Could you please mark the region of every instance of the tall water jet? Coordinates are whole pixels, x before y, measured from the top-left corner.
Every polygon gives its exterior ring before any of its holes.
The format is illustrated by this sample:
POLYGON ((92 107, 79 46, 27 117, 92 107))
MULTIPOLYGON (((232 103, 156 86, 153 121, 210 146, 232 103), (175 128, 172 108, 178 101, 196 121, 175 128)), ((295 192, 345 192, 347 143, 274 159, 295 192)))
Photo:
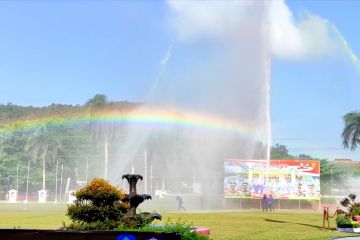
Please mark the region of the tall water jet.
POLYGON ((271 60, 269 56, 268 59, 267 64, 266 71, 267 69, 266 78, 266 130, 267 128, 266 155, 267 165, 266 174, 266 183, 268 180, 269 176, 269 172, 271 156, 272 138, 271 117, 271 60))
MULTIPOLYGON (((253 159, 255 155, 261 158, 270 158, 271 137, 270 110, 270 69, 267 16, 268 4, 261 2, 242 2, 238 1, 220 2, 186 2, 168 1, 170 19, 175 33, 178 37, 176 52, 172 53, 172 62, 165 71, 161 64, 161 81, 157 78, 152 88, 148 103, 135 110, 134 114, 146 115, 154 109, 164 109, 160 122, 153 121, 145 126, 137 127, 127 126, 125 139, 119 145, 118 153, 120 157, 110 163, 109 176, 114 182, 120 178, 118 172, 129 171, 133 162, 137 172, 144 174, 149 170, 144 166, 143 155, 144 149, 147 149, 148 166, 152 166, 153 175, 162 176, 151 181, 155 184, 149 188, 156 190, 164 188, 172 192, 187 192, 212 195, 221 197, 223 182, 223 161, 227 158, 253 159), (219 127, 213 130, 206 127, 208 119, 222 119, 219 127), (188 118, 197 124, 183 124, 187 121, 169 121, 169 115, 178 116, 174 119, 188 118), (188 54, 186 63, 175 65, 177 58, 184 53, 188 54), (239 127, 227 127, 229 122, 236 122, 239 127), (193 115, 208 116, 200 120, 193 115), (207 17, 203 20, 204 12, 207 17), (264 147, 258 147, 260 143, 264 147)), ((204 199, 214 199, 212 196, 204 199)))

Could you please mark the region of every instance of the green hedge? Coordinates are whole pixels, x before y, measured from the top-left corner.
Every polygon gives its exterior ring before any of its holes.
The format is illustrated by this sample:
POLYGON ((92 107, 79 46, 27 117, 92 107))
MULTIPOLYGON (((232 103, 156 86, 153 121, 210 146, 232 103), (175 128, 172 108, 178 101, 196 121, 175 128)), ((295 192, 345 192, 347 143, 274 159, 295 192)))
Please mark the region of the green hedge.
POLYGON ((164 225, 149 225, 141 228, 135 229, 130 229, 123 226, 119 226, 116 230, 123 231, 132 231, 153 232, 173 232, 180 233, 181 235, 181 239, 184 240, 211 240, 211 238, 207 236, 203 235, 201 235, 192 230, 192 224, 185 221, 181 221, 180 218, 177 222, 172 222, 169 218, 164 225))

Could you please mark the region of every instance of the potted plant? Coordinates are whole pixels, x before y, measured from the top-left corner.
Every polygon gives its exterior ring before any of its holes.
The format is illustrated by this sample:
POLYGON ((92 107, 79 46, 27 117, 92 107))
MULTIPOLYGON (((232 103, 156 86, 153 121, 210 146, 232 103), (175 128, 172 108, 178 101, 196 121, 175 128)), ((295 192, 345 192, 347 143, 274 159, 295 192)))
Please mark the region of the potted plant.
POLYGON ((349 194, 347 197, 340 201, 340 203, 346 210, 346 211, 338 209, 337 212, 336 222, 338 231, 349 232, 360 232, 360 221, 359 223, 360 217, 360 203, 355 201, 356 199, 356 195, 354 194, 349 194))

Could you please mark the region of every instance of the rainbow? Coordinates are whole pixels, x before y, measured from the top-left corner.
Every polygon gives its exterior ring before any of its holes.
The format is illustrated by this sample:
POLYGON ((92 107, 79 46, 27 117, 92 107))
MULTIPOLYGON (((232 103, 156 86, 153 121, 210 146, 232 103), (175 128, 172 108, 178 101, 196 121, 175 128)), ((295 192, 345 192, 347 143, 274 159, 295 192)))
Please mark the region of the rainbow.
POLYGON ((36 117, 32 117, 11 122, 0 123, 0 134, 11 134, 17 131, 33 130, 44 126, 48 127, 68 125, 73 126, 89 124, 111 124, 129 126, 151 127, 158 128, 174 126, 180 126, 192 129, 197 129, 209 131, 222 131, 236 133, 244 137, 251 138, 255 138, 256 129, 232 120, 220 118, 202 114, 190 113, 183 114, 178 111, 172 111, 153 109, 141 109, 129 111, 109 110, 97 111, 93 113, 82 111, 74 113, 51 114, 44 116, 36 117))

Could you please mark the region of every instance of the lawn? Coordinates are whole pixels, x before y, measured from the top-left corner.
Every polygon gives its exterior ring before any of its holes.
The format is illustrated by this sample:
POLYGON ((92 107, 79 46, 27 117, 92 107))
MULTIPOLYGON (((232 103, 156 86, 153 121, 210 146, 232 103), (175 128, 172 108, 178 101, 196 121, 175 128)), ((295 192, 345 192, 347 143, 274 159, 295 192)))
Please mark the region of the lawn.
MULTIPOLYGON (((333 230, 322 230, 322 213, 306 212, 298 212, 294 211, 290 212, 283 211, 281 212, 224 212, 202 213, 172 213, 164 214, 165 218, 170 217, 173 219, 185 219, 199 226, 204 226, 208 227, 212 230, 211 235, 214 240, 221 240, 258 239, 289 239, 293 240, 298 239, 328 239, 332 237, 343 236, 350 236, 350 234, 339 233, 333 230)), ((334 221, 332 222, 330 227, 335 227, 334 221)))
MULTIPOLYGON (((163 221, 165 222, 170 217, 174 223, 179 219, 192 223, 197 226, 202 226, 210 228, 212 232, 212 239, 217 240, 227 239, 228 240, 251 239, 327 239, 338 236, 349 236, 350 234, 339 233, 333 230, 328 231, 321 228, 322 224, 322 214, 318 212, 299 212, 295 211, 267 212, 266 213, 255 211, 238 211, 234 212, 180 212, 182 213, 173 212, 163 213, 163 221)), ((63 221, 70 222, 64 214, 66 210, 66 206, 62 204, 40 204, 34 203, 27 206, 26 211, 23 204, 10 204, 2 203, 0 206, 0 228, 42 228, 55 229, 61 227, 63 221)), ((334 227, 334 221, 330 225, 334 227)))

